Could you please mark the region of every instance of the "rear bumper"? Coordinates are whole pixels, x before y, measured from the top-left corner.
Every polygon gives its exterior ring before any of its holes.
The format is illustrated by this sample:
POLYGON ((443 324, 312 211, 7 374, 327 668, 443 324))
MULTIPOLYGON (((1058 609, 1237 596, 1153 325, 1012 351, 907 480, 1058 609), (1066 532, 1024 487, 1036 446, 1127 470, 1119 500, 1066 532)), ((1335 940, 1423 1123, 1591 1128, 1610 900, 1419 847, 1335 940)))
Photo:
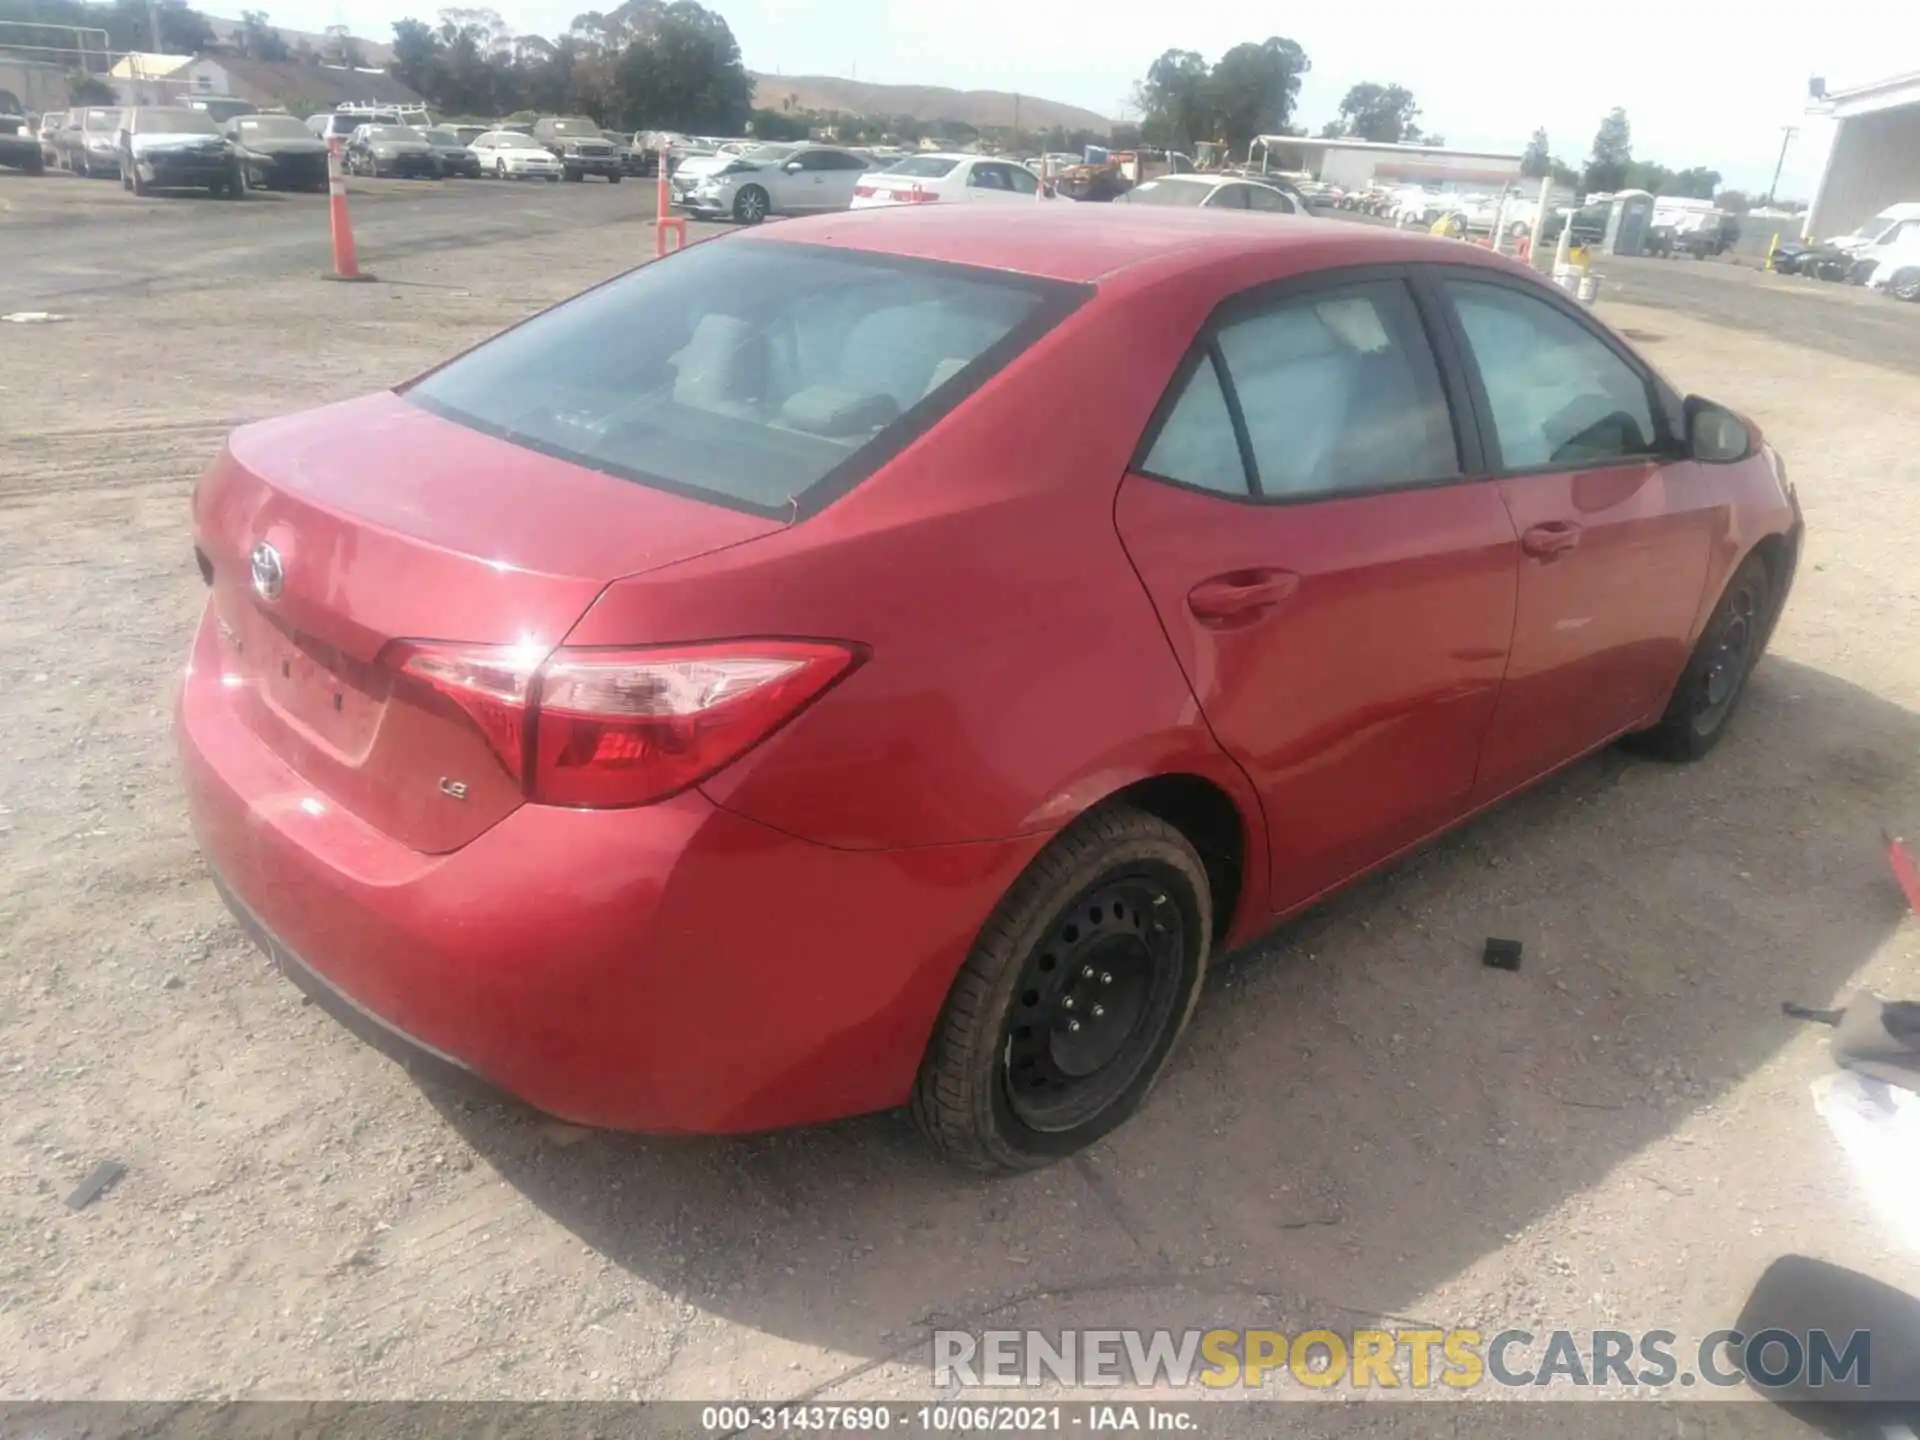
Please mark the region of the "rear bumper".
POLYGON ((281 156, 249 162, 250 172, 271 187, 303 188, 316 186, 325 182, 328 176, 326 155, 298 156, 281 156))
POLYGON ((946 991, 981 923, 1044 838, 891 852, 842 852, 795 839, 717 807, 696 790, 642 810, 578 811, 526 804, 456 853, 423 856, 328 803, 236 719, 222 685, 212 628, 204 622, 180 697, 176 728, 190 813, 204 853, 238 914, 285 970, 364 1035, 447 1079, 483 1082, 579 1124, 658 1132, 734 1132, 813 1122, 904 1102, 946 991))
POLYGON ((439 179, 441 171, 437 162, 431 157, 404 156, 390 159, 376 158, 373 163, 375 177, 439 179))

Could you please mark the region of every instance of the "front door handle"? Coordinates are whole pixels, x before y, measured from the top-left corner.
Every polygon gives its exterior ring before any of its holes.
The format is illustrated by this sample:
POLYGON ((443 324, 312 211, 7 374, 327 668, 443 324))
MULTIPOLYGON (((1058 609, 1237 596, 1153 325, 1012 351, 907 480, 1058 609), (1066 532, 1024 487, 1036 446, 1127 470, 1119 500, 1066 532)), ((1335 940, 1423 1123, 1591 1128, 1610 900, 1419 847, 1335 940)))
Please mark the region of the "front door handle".
POLYGON ((1188 608, 1203 623, 1220 629, 1253 622, 1292 596, 1298 588, 1300 576, 1292 572, 1273 569, 1247 569, 1212 577, 1195 586, 1188 594, 1188 608))
POLYGON ((1580 542, 1581 528, 1577 523, 1569 521, 1549 521, 1530 527, 1521 536, 1522 549, 1528 555, 1543 559, 1551 559, 1573 550, 1580 542))

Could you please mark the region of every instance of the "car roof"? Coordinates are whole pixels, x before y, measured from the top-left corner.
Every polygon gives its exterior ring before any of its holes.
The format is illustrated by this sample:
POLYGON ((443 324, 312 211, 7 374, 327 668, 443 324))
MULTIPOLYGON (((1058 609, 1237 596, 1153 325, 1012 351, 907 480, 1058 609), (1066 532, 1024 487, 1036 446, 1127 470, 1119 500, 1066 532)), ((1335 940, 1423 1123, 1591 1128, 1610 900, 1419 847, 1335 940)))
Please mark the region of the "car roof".
POLYGON ((811 243, 903 257, 971 265, 1075 283, 1102 281, 1145 266, 1193 270, 1238 259, 1286 257, 1288 270, 1306 271, 1344 265, 1405 263, 1419 261, 1513 267, 1483 248, 1440 237, 1337 220, 1168 207, 1062 202, 1029 205, 1016 219, 1005 207, 968 205, 888 207, 842 212, 742 233, 749 243, 811 243))

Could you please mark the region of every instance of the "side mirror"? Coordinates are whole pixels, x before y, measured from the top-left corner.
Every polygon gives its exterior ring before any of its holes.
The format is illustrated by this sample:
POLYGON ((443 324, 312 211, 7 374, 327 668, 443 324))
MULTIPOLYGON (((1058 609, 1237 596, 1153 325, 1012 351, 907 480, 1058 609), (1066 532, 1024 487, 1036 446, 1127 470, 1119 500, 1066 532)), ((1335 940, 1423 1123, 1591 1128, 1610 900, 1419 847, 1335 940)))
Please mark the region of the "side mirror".
POLYGON ((1687 446, 1692 459, 1705 463, 1732 463, 1745 459, 1752 453, 1753 441, 1751 432, 1745 423, 1731 411, 1699 396, 1689 396, 1684 403, 1687 446))
POLYGON ((782 169, 789 174, 797 174, 804 168, 798 159, 786 162, 782 169))

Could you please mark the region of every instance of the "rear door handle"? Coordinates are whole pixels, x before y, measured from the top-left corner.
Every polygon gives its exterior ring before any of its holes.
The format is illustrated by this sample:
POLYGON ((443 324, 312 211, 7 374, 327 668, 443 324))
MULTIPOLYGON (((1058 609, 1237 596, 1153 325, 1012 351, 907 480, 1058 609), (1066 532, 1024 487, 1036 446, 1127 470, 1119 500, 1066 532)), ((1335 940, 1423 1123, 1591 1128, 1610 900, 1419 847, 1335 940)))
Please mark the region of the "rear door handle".
POLYGON ((1212 577, 1195 586, 1188 594, 1189 609, 1203 623, 1220 628, 1249 623, 1292 596, 1299 587, 1299 576, 1294 572, 1272 569, 1248 569, 1212 577))
POLYGON ((1543 559, 1550 559, 1573 550, 1580 542, 1581 528, 1577 523, 1569 521, 1549 521, 1530 527, 1521 536, 1522 549, 1526 554, 1543 559))

